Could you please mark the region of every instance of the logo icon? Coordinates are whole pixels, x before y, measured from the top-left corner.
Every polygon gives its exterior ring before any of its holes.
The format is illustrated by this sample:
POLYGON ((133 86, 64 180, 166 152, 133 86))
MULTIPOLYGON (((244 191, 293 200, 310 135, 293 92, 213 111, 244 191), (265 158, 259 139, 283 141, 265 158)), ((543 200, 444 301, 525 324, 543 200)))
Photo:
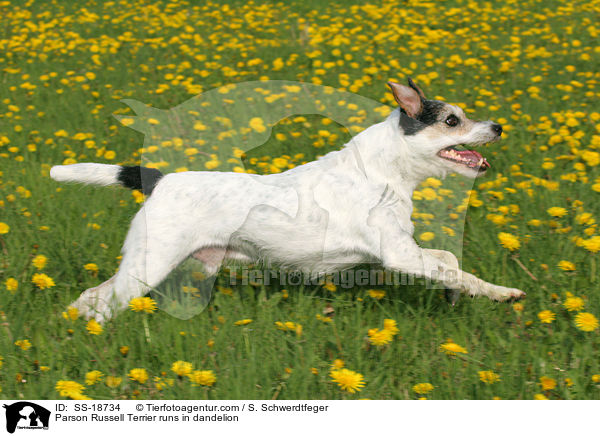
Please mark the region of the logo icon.
POLYGON ((48 429, 50 416, 51 412, 43 407, 31 402, 21 401, 23 402, 17 402, 10 405, 4 405, 6 416, 6 428, 9 433, 14 433, 17 428, 22 429, 48 429))

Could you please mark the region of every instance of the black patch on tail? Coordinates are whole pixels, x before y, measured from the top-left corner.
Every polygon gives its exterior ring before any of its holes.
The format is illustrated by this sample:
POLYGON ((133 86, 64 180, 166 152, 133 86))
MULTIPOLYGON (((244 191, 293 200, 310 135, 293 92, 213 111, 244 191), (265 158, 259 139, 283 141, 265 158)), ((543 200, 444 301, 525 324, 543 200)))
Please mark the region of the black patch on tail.
POLYGON ((150 195, 158 182, 164 175, 160 171, 156 169, 137 166, 122 166, 117 177, 120 184, 127 188, 140 190, 144 195, 150 195))
POLYGON ((422 99, 423 108, 420 114, 416 118, 412 118, 409 116, 401 109, 400 119, 400 123, 405 135, 410 136, 416 134, 428 126, 433 124, 438 121, 438 116, 445 104, 445 103, 435 100, 430 100, 422 99))

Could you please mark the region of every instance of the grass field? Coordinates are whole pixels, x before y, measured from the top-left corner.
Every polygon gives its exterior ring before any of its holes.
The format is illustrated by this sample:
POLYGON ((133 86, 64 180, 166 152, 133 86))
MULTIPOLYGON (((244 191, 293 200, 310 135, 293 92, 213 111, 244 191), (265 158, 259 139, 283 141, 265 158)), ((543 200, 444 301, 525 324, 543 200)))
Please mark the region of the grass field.
MULTIPOLYGON (((47 2, 0 1, 0 398, 207 399, 600 399, 600 288, 599 284, 600 144, 599 1, 474 1, 339 2, 220 3, 117 1, 47 2), (207 310, 185 321, 158 309, 149 313, 129 311, 100 327, 64 312, 80 292, 114 275, 129 222, 140 205, 141 194, 123 189, 57 184, 47 176, 51 165, 80 162, 138 164, 142 158, 167 172, 184 169, 154 158, 164 147, 181 153, 189 170, 279 172, 341 147, 354 131, 316 115, 290 118, 277 125, 266 145, 249 152, 241 169, 237 149, 217 143, 180 144, 177 138, 165 138, 153 147, 142 134, 120 124, 113 116, 134 114, 120 99, 134 99, 166 110, 212 88, 253 80, 282 79, 332 86, 391 105, 394 99, 384 84, 389 80, 403 81, 411 75, 428 95, 462 105, 472 117, 502 122, 507 137, 482 149, 493 169, 475 182, 468 209, 461 204, 436 216, 416 215, 417 235, 433 247, 454 232, 463 255, 463 267, 488 281, 525 290, 528 298, 515 304, 463 297, 454 308, 446 303, 442 290, 427 290, 423 284, 344 289, 339 286, 225 286, 224 271, 207 310), (466 211, 466 218, 445 231, 438 224, 466 211), (350 393, 333 380, 333 375, 358 389, 350 393), (397 335, 390 331, 391 319, 397 323, 397 335)), ((416 194, 417 211, 446 196, 438 182, 430 179, 416 194)), ((366 117, 358 108, 356 125, 366 117)))

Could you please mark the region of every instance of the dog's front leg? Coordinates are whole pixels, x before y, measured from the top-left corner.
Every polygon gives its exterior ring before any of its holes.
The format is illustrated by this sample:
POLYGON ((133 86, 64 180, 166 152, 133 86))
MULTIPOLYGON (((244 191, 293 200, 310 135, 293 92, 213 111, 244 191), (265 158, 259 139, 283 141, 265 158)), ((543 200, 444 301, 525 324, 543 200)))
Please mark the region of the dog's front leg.
POLYGON ((417 245, 411 234, 404 230, 392 210, 381 209, 372 214, 369 218, 369 224, 377 228, 380 235, 379 246, 380 252, 379 256, 385 268, 440 282, 448 288, 455 289, 473 296, 478 295, 484 295, 494 300, 501 301, 511 298, 521 298, 526 294, 519 289, 500 286, 486 282, 460 269, 456 257, 448 251, 423 249, 417 245))
POLYGON ((522 297, 526 294, 518 289, 505 287, 493 284, 480 279, 475 276, 460 269, 457 258, 453 253, 443 250, 423 249, 421 250, 440 260, 444 265, 442 269, 447 272, 455 270, 460 282, 460 291, 472 296, 483 295, 488 297, 494 300, 501 301, 511 298, 518 298, 522 297))
POLYGON ((418 247, 412 237, 398 238, 398 244, 404 247, 390 252, 382 247, 382 258, 384 267, 431 280, 437 280, 448 288, 457 290, 472 296, 482 295, 497 301, 502 301, 512 298, 521 298, 526 294, 518 289, 505 287, 486 282, 469 273, 462 271, 458 266, 458 262, 453 254, 445 251, 442 257, 438 250, 429 250, 418 247))

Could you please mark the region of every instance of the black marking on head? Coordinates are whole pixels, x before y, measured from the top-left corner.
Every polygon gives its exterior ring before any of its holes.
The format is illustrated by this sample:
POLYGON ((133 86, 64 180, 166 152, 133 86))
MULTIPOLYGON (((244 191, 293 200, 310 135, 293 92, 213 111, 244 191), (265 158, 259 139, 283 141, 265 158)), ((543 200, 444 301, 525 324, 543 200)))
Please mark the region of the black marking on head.
POLYGON ((117 177, 120 184, 127 188, 140 190, 144 195, 150 195, 157 183, 163 176, 163 175, 160 171, 156 169, 137 166, 122 166, 117 177))
POLYGON ((439 121, 439 115, 445 105, 443 102, 435 100, 422 100, 423 108, 420 114, 415 119, 408 116, 405 111, 401 108, 400 121, 400 126, 403 130, 405 135, 411 136, 416 134, 428 126, 432 125, 438 121, 439 121))

